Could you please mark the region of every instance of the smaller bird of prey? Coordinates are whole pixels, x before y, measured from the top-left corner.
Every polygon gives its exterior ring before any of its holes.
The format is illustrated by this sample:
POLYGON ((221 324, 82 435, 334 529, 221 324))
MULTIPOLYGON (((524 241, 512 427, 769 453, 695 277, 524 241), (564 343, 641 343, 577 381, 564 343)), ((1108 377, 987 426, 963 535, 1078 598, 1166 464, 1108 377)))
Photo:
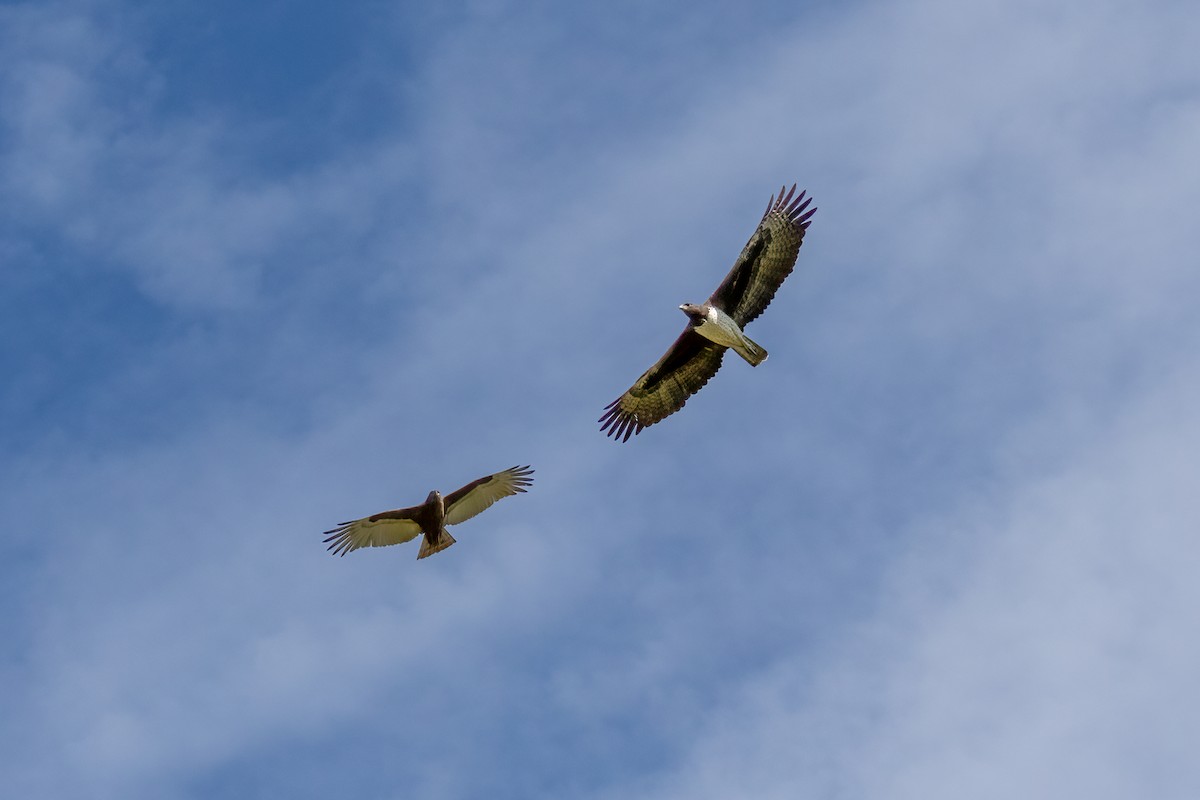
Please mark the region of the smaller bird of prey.
POLYGON ((784 188, 770 199, 765 214, 727 276, 703 305, 685 303, 679 307, 689 318, 689 324, 660 360, 647 370, 626 393, 607 406, 599 421, 606 434, 622 442, 682 408, 690 397, 700 390, 719 369, 726 350, 731 348, 754 367, 766 360, 768 352, 748 337, 742 329, 766 309, 783 281, 792 272, 806 231, 817 208, 808 209, 812 198, 806 200, 804 191, 795 197, 796 184, 784 196, 784 188))
POLYGON ((532 483, 530 476, 534 471, 528 466, 514 467, 476 480, 445 496, 436 490, 431 491, 423 505, 383 512, 364 518, 342 523, 337 527, 324 533, 329 535, 323 541, 329 544, 328 550, 340 556, 363 547, 378 547, 407 542, 424 533, 423 540, 417 558, 422 559, 449 547, 456 542, 444 526, 458 524, 477 515, 502 498, 525 492, 532 483))

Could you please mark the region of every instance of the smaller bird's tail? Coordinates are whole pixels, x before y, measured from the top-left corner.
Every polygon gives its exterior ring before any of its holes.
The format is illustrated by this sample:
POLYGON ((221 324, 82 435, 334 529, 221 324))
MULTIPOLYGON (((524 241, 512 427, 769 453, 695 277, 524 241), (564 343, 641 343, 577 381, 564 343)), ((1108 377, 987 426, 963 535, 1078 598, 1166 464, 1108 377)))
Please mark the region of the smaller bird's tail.
POLYGON ((743 334, 741 343, 733 346, 733 349, 745 360, 752 366, 757 366, 767 359, 768 355, 767 351, 747 336, 743 334))
POLYGON ((428 534, 424 535, 418 556, 418 560, 422 559, 441 551, 453 545, 456 541, 443 526, 435 543, 428 534))

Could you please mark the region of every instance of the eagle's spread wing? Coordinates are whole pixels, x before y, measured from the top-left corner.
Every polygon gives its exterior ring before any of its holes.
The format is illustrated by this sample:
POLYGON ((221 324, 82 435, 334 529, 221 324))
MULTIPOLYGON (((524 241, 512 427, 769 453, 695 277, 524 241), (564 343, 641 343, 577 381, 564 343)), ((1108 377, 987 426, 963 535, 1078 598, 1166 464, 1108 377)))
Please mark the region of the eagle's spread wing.
POLYGON ((645 372, 627 392, 608 406, 600 419, 602 432, 626 442, 630 437, 682 408, 689 397, 699 391, 719 369, 726 348, 703 337, 688 327, 678 338, 658 362, 645 372))
POLYGON ((741 327, 758 317, 767 307, 781 284, 793 270, 804 235, 816 208, 808 209, 811 198, 805 200, 805 190, 793 199, 796 184, 785 196, 782 186, 778 197, 772 196, 764 216, 727 276, 709 299, 709 303, 724 311, 741 327))
POLYGON ((445 524, 450 525, 458 524, 480 513, 502 498, 525 492, 532 483, 530 476, 534 471, 528 466, 515 466, 506 470, 476 480, 451 493, 444 498, 445 510, 445 524))
POLYGON ((397 544, 411 541, 422 533, 420 525, 413 519, 421 508, 420 506, 384 512, 361 519, 342 523, 337 527, 324 533, 329 535, 322 541, 330 543, 328 550, 340 556, 344 556, 348 552, 364 547, 376 547, 397 544))

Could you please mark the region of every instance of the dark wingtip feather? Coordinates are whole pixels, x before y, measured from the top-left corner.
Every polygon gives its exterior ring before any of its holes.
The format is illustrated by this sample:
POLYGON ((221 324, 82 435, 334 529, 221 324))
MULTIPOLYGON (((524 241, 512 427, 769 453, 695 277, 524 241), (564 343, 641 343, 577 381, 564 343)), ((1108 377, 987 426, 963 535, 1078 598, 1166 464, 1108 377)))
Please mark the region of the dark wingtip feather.
POLYGON ((632 436, 637 434, 644 427, 636 418, 631 415, 627 415, 623 421, 621 429, 618 434, 622 442, 627 442, 632 436))
POLYGON ((613 436, 616 432, 618 424, 618 416, 614 413, 608 417, 601 429, 601 431, 605 433, 606 436, 613 436))
POLYGON ((512 484, 514 491, 522 493, 526 491, 525 487, 532 485, 532 478, 528 477, 535 471, 529 465, 521 466, 510 467, 508 471, 513 479, 512 484))
POLYGON ((786 216, 794 218, 794 217, 799 210, 807 205, 812 199, 805 201, 806 190, 804 190, 791 202, 784 212, 786 216))
POLYGON ((602 424, 601 431, 608 431, 607 435, 612 435, 620 425, 621 420, 625 418, 625 412, 617 406, 621 398, 619 398, 607 406, 605 412, 598 421, 602 424))
POLYGON ((794 222, 797 215, 802 212, 811 200, 811 197, 806 200, 807 190, 801 190, 797 196, 798 183, 794 183, 789 190, 786 185, 782 186, 778 194, 773 194, 763 215, 764 219, 773 212, 777 212, 794 222))
POLYGON ((790 191, 787 199, 780 201, 773 210, 777 210, 794 225, 802 230, 806 230, 818 207, 809 208, 812 202, 811 196, 807 196, 807 190, 803 190, 793 198, 790 191))
POLYGON ((604 408, 604 412, 597 422, 604 423, 602 430, 611 425, 616 416, 621 413, 621 409, 616 407, 622 398, 619 397, 604 408))
POLYGON ((779 211, 783 209, 792 201, 792 197, 798 185, 794 183, 790 190, 783 184, 777 194, 772 194, 763 215, 763 220, 773 211, 779 211))
POLYGON ((636 420, 634 416, 619 408, 613 408, 619 400, 610 405, 609 409, 598 421, 602 423, 600 430, 607 436, 619 441, 627 441, 630 436, 640 431, 642 427, 636 420))
POLYGON ((778 205, 781 207, 786 207, 792 200, 793 195, 797 187, 797 184, 793 184, 786 197, 781 197, 778 205))

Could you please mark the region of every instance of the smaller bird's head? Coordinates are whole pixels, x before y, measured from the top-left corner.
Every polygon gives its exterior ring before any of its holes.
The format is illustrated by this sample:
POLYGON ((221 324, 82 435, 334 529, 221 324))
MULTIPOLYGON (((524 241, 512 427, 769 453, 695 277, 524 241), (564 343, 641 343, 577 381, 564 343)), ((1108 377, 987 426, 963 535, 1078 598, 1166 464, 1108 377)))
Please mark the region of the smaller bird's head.
POLYGON ((434 490, 429 493, 426 502, 427 504, 440 502, 443 499, 441 494, 438 490, 434 490))
POLYGON ((679 309, 685 313, 691 320, 693 324, 699 324, 706 316, 706 311, 700 306, 689 303, 679 305, 679 309))

